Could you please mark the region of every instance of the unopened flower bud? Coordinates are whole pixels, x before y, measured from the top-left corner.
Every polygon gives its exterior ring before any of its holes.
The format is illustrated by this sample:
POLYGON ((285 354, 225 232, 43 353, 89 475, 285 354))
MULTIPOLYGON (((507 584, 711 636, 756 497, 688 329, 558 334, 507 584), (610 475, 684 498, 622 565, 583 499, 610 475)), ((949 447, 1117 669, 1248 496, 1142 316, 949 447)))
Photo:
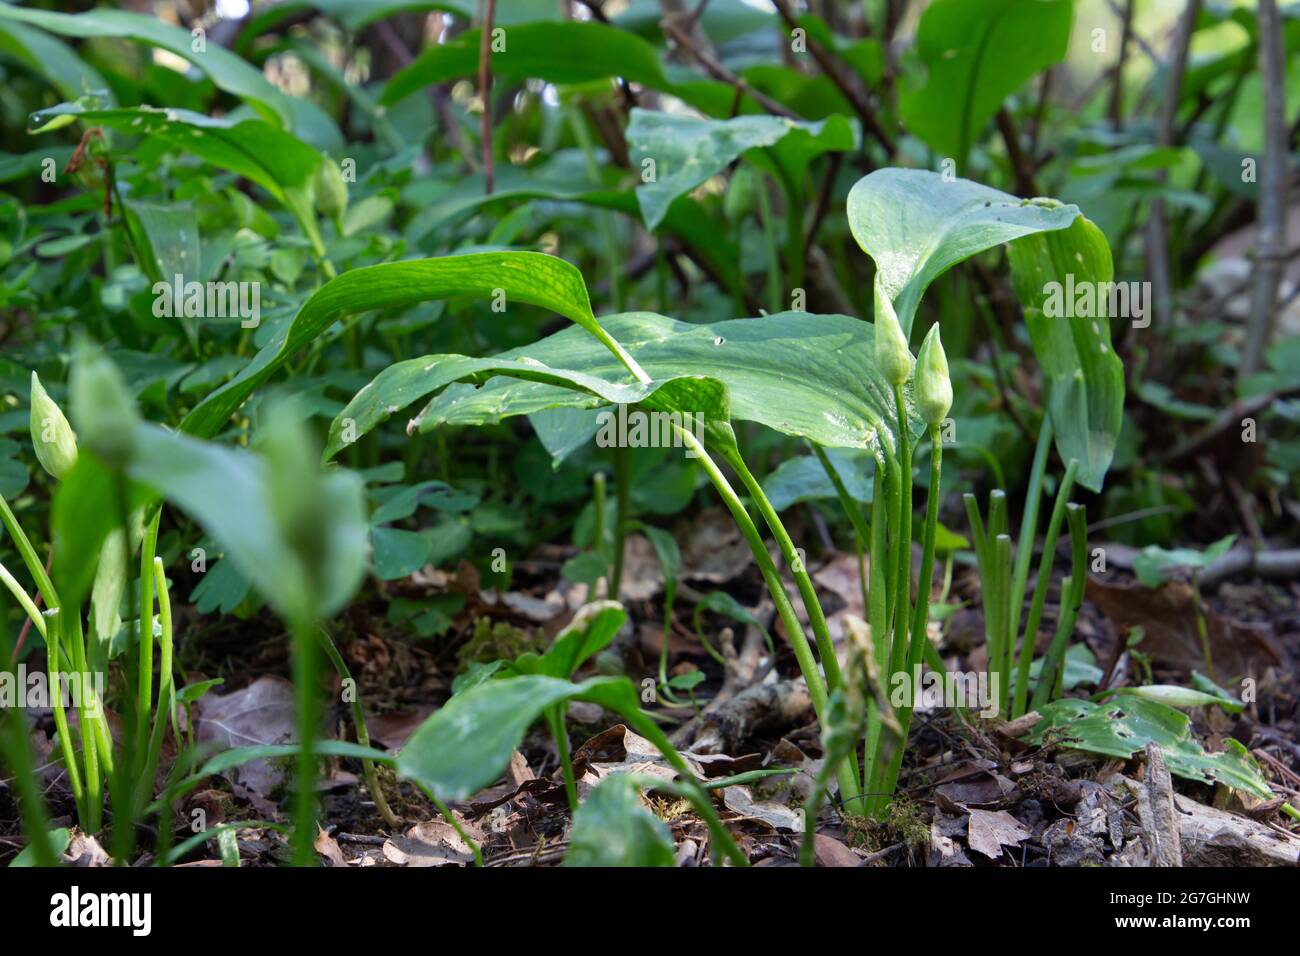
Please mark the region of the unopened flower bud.
POLYGON ((917 407, 922 419, 932 426, 937 426, 946 418, 951 408, 953 395, 947 360, 939 334, 939 326, 936 322, 926 336, 918 354, 914 389, 917 407))
POLYGON ((878 273, 875 284, 875 356, 877 365, 885 379, 894 387, 901 387, 911 375, 913 359, 908 346, 907 338, 902 329, 891 301, 882 288, 878 273))
POLYGON ((57 480, 61 480, 77 461, 77 443, 75 434, 62 410, 49 396, 39 381, 37 373, 33 371, 31 380, 30 411, 30 429, 36 455, 43 468, 57 480))
POLYGON ((332 221, 338 222, 346 211, 348 204, 348 189, 338 166, 333 160, 326 156, 322 158, 315 177, 315 190, 317 206, 320 212, 332 221))

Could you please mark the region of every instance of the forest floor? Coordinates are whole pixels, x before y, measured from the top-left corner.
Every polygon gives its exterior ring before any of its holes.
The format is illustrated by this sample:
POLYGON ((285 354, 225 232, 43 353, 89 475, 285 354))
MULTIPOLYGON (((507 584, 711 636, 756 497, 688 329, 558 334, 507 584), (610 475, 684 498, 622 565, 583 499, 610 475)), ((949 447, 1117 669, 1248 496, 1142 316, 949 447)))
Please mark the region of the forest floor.
MULTIPOLYGON (((956 709, 923 704, 917 709, 897 796, 881 821, 822 810, 814 849, 822 866, 952 866, 1147 865, 1177 859, 1186 864, 1283 865, 1300 860, 1300 837, 1277 808, 1300 791, 1300 584, 1237 576, 1202 593, 1202 610, 1216 676, 1250 675, 1255 683, 1227 686, 1249 702, 1239 715, 1213 707, 1193 710, 1193 732, 1208 752, 1222 749, 1225 735, 1241 741, 1262 766, 1278 799, 1260 802, 1228 788, 1171 777, 1160 758, 1112 759, 1052 744, 1030 745, 1023 734, 1032 721, 965 719, 956 709)), ((778 767, 791 773, 715 792, 715 803, 753 864, 794 865, 803 829, 801 805, 822 762, 819 739, 806 690, 744 543, 721 515, 707 511, 682 525, 683 580, 669 636, 669 675, 700 668, 695 708, 647 705, 704 779, 778 767), (709 655, 694 633, 690 603, 723 589, 770 627, 778 650, 773 663, 761 630, 706 612, 700 622, 726 667, 709 655)), ((454 678, 468 665, 544 645, 590 595, 559 579, 566 549, 542 547, 516 568, 512 592, 485 592, 472 565, 450 573, 428 570, 388 586, 387 602, 355 603, 335 626, 335 637, 355 678, 373 744, 393 752, 450 694, 454 678), (413 641, 408 623, 391 621, 395 599, 451 608, 437 637, 413 641)), ((1108 545, 1109 572, 1092 576, 1075 634, 1079 697, 1105 686, 1151 682, 1190 687, 1193 672, 1206 670, 1193 587, 1177 579, 1151 592, 1128 572, 1132 554, 1121 545, 1108 545)), ((268 613, 207 623, 182 607, 177 630, 186 683, 223 678, 190 712, 196 738, 232 746, 293 740, 294 705, 286 639, 268 613)), ((469 849, 422 795, 381 770, 381 782, 401 827, 384 826, 354 761, 333 759, 324 780, 322 829, 316 846, 325 864, 340 866, 436 866, 469 864, 469 849)), ((491 866, 550 865, 563 859, 570 816, 554 748, 540 728, 526 738, 502 781, 452 808, 491 866)), ((622 594, 630 620, 598 668, 618 670, 652 687, 663 639, 663 581, 648 541, 631 536, 622 594)), ((285 819, 287 767, 258 760, 207 781, 176 808, 177 840, 195 818, 212 827, 228 821, 285 819)), ((568 720, 580 794, 613 771, 672 775, 653 746, 594 705, 573 704, 568 720)), ((960 672, 985 666, 977 571, 957 565, 941 626, 930 623, 946 666, 960 672)), ((863 615, 856 557, 831 550, 809 561, 835 636, 842 634, 844 615, 863 615)), ((709 863, 708 831, 683 800, 651 796, 652 810, 672 828, 680 865, 709 863)), ((56 826, 72 826, 74 808, 52 755, 50 715, 38 715, 32 732, 56 826)), ((237 842, 244 865, 280 865, 289 859, 285 837, 275 829, 240 828, 237 842)), ((0 788, 0 865, 23 845, 14 804, 0 788)), ((329 709, 329 736, 356 739, 347 703, 329 709)), ((74 840, 67 858, 87 864, 103 861, 94 841, 74 840)), ((188 854, 190 865, 220 865, 214 841, 188 854)), ((1040 636, 1054 625, 1060 582, 1052 582, 1040 636)), ((342 682, 331 673, 330 700, 344 700, 342 682)))

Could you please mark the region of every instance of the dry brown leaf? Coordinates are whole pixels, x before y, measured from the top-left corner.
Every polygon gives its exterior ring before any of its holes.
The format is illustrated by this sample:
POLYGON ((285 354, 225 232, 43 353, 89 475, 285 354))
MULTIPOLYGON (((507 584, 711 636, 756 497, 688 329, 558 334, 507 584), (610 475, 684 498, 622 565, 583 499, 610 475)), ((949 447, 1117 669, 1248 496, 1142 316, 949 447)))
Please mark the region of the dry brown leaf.
POLYGON ((326 859, 330 867, 344 867, 348 865, 336 840, 325 831, 318 826, 318 833, 314 843, 314 849, 326 859))
POLYGON ((858 867, 862 861, 852 850, 841 842, 824 834, 814 834, 814 849, 817 865, 824 867, 858 867))
POLYGON ((803 833, 803 813, 772 801, 755 800, 749 788, 742 786, 732 786, 724 790, 724 803, 730 810, 747 819, 757 820, 775 829, 785 830, 797 833, 803 833))
MULTIPOLYGON (((434 867, 452 865, 468 865, 473 863, 473 852, 452 826, 445 821, 439 819, 418 824, 410 828, 405 835, 390 838, 383 845, 384 856, 395 865, 413 867, 434 867)), ((470 827, 466 826, 472 838, 479 839, 470 827)))
POLYGON ((1031 831, 1005 811, 989 811, 977 809, 970 809, 967 831, 967 843, 971 849, 995 860, 1001 857, 1004 846, 1014 846, 1031 836, 1031 831))
MULTIPOLYGON (((1085 596, 1099 607, 1123 638, 1133 627, 1142 627, 1145 634, 1138 648, 1157 662, 1185 670, 1205 669, 1204 657, 1197 628, 1193 591, 1189 583, 1173 580, 1154 590, 1138 585, 1107 584, 1090 576, 1085 596)), ((1270 626, 1246 623, 1223 617, 1207 602, 1202 601, 1212 657, 1216 669, 1229 675, 1262 674, 1267 667, 1284 664, 1286 656, 1270 626)))
MULTIPOLYGON (((289 743, 295 739, 294 694, 292 684, 283 678, 269 675, 262 677, 243 689, 224 695, 206 694, 194 704, 196 737, 201 742, 211 741, 228 748, 289 743)), ((267 759, 248 762, 232 769, 225 775, 258 795, 268 795, 283 783, 284 772, 267 759)))

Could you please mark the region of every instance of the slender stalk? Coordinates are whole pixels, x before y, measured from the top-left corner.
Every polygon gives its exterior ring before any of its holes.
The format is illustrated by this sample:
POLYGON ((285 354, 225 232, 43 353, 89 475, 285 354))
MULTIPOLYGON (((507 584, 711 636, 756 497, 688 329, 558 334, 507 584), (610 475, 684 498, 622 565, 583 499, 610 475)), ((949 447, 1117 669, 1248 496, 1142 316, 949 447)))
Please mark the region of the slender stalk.
POLYGON ((484 864, 480 848, 465 829, 459 820, 449 807, 436 797, 433 792, 424 787, 419 785, 426 795, 435 806, 448 824, 452 826, 464 843, 470 848, 476 867, 482 868, 484 864))
POLYGON ((777 542, 794 578, 807 612, 826 677, 828 693, 842 684, 842 677, 824 613, 804 564, 779 516, 759 483, 749 470, 735 446, 723 450, 724 458, 736 472, 755 503, 777 542))
POLYGON ((1028 677, 1038 628, 1054 562, 1056 543, 1079 462, 1073 458, 1068 465, 1058 490, 1044 539, 1037 580, 1024 633, 1017 673, 1017 690, 1012 717, 1019 716, 1025 712, 1025 703, 1028 692, 1028 677))
POLYGON ((1065 651, 1082 601, 1086 583, 1086 530, 1085 509, 1080 505, 1070 503, 1067 516, 1072 544, 1072 574, 1063 580, 1061 606, 1057 628, 1041 669, 1032 704, 1034 710, 1044 705, 1058 693, 1057 686, 1062 679, 1065 651))
POLYGON ((56 607, 52 613, 47 634, 47 674, 57 732, 70 787, 78 808, 78 818, 84 821, 87 817, 85 794, 78 762, 73 745, 59 680, 62 645, 60 638, 62 613, 56 607))
POLYGON ((609 595, 611 599, 618 600, 625 559, 627 525, 630 518, 630 450, 627 446, 619 444, 614 450, 616 509, 614 532, 614 548, 609 595))
MULTIPOLYGON (((931 443, 931 471, 923 538, 923 551, 916 604, 911 627, 911 637, 904 673, 911 687, 914 672, 920 662, 929 643, 926 626, 929 618, 929 597, 933 581, 933 570, 938 508, 941 500, 942 442, 938 426, 931 426, 929 430, 931 443)), ((900 740, 891 757, 880 792, 875 798, 879 807, 884 808, 896 788, 915 702, 909 698, 897 715, 900 726, 900 740)))
POLYGON ((313 626, 309 619, 301 618, 291 625, 293 645, 292 673, 294 686, 296 722, 299 746, 296 763, 294 810, 294 828, 291 841, 294 865, 301 867, 312 866, 315 862, 316 793, 317 761, 314 749, 319 710, 316 692, 316 639, 313 626))
POLYGON ((899 461, 900 491, 896 561, 896 582, 894 586, 894 624, 893 645, 890 657, 891 673, 901 668, 907 649, 910 603, 912 495, 912 454, 904 392, 902 386, 894 386, 899 442, 899 461))
MULTIPOLYGON (((885 490, 885 463, 878 459, 873 482, 872 520, 870 554, 870 589, 867 607, 877 668, 882 671, 889 626, 887 534, 889 500, 885 490)), ((876 762, 882 725, 882 718, 874 695, 869 693, 866 697, 867 713, 867 728, 864 754, 863 785, 864 793, 872 793, 871 787, 876 771, 876 762)))
MULTIPOLYGON (((36 865, 43 867, 56 866, 58 861, 49 837, 49 823, 45 805, 42 799, 28 739, 28 729, 21 708, 0 709, 0 762, 10 773, 8 784, 16 793, 24 831, 36 865)), ((7 631, 0 627, 0 660, 9 660, 13 649, 7 631)))
POLYGON ((47 630, 44 617, 34 602, 27 594, 25 590, 2 563, 0 563, 0 580, 12 594, 44 639, 47 630))
MULTIPOLYGON (((374 762, 366 757, 362 761, 364 775, 378 810, 387 825, 394 828, 400 826, 400 822, 389 806, 381 788, 374 762)), ((337 647, 327 630, 322 626, 319 630, 322 647, 341 681, 353 680, 351 673, 337 647)), ((352 696, 351 709, 357 741, 361 746, 369 747, 371 742, 359 693, 352 696)))
POLYGON ((578 798, 564 711, 565 703, 547 709, 546 718, 556 746, 558 760, 562 770, 566 796, 571 814, 578 811, 578 798))
POLYGON ((0 520, 6 528, 45 602, 46 608, 55 609, 60 607, 60 601, 49 576, 30 541, 18 522, 4 497, 0 494, 0 520))
POLYGON ((604 473, 598 471, 592 476, 593 492, 594 524, 593 531, 594 549, 601 558, 607 560, 609 556, 606 546, 606 479, 604 473))
POLYGON ((1053 429, 1050 414, 1044 414, 1039 433, 1026 494, 1025 506, 1015 553, 1015 571, 1012 586, 1012 592, 1015 610, 1011 640, 1014 641, 1019 631, 1023 609, 1023 597, 1027 583, 1029 568, 1032 558, 1046 464, 1052 441, 1053 429))
MULTIPOLYGON (((137 760, 145 760, 152 707, 153 660, 153 609, 154 605, 153 586, 155 580, 154 561, 161 511, 160 505, 147 526, 141 544, 139 623, 139 653, 136 728, 135 740, 137 760)), ((123 513, 123 547, 129 560, 130 534, 127 526, 128 518, 123 513)))
MULTIPOLYGON (((688 429, 677 427, 677 431, 684 445, 694 453, 728 509, 749 546, 772 598, 808 687, 810 698, 819 721, 824 717, 827 699, 827 689, 805 634, 787 594, 778 572, 756 527, 737 494, 704 447, 688 429)), ((849 765, 836 768, 844 805, 851 807, 860 795, 859 784, 849 765)))

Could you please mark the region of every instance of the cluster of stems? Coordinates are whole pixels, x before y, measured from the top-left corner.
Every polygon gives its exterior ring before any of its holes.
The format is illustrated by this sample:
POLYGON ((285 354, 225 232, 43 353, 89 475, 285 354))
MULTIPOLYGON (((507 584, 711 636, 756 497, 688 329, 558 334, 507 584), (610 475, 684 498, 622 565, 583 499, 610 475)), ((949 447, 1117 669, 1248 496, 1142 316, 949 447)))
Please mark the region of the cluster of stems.
POLYGON ((1071 459, 1059 484, 1043 541, 1043 549, 1027 617, 1021 630, 1023 604, 1032 557, 1047 456, 1052 440, 1051 418, 1045 414, 1039 435, 1017 544, 1013 547, 1009 532, 1007 496, 1001 489, 990 493, 986 520, 973 494, 963 495, 981 578, 981 593, 988 660, 988 686, 996 689, 998 713, 1013 719, 1060 696, 1067 643, 1081 606, 1086 578, 1086 524, 1084 507, 1069 501, 1079 463, 1071 459), (1032 659, 1062 525, 1067 525, 1072 546, 1072 571, 1062 584, 1061 608, 1053 637, 1043 661, 1031 699, 1030 690, 1032 659))

